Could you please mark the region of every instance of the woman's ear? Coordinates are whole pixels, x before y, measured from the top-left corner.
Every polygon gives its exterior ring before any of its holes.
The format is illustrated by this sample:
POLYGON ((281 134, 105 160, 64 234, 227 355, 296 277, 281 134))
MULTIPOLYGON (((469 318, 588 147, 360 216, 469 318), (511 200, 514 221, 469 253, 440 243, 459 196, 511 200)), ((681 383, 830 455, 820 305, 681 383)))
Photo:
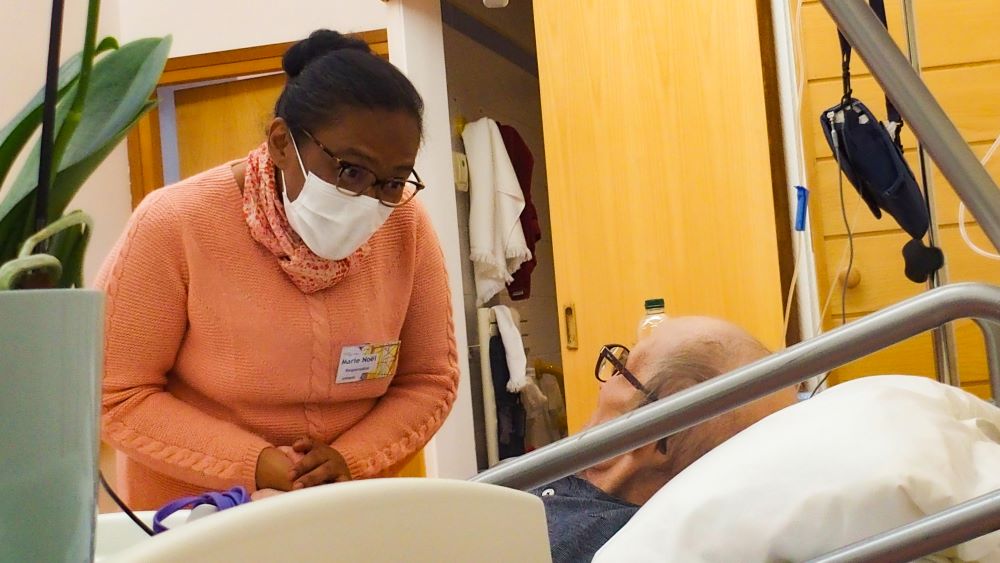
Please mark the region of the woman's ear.
POLYGON ((297 170, 297 156, 291 141, 291 133, 286 121, 280 117, 275 117, 271 122, 268 128, 267 142, 269 154, 278 168, 287 173, 290 169, 297 170))
POLYGON ((290 129, 283 118, 277 117, 269 125, 267 140, 268 150, 272 160, 281 172, 278 176, 280 189, 286 191, 289 201, 294 201, 298 196, 304 185, 305 179, 300 161, 300 156, 296 150, 290 129))

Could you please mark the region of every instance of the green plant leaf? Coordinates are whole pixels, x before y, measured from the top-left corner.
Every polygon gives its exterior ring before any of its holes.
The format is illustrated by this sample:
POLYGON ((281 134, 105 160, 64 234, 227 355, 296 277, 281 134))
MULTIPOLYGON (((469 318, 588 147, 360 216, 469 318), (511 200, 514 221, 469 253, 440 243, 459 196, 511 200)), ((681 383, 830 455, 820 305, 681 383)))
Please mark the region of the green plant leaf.
MULTIPOLYGON (((131 42, 102 58, 94 67, 80 123, 68 145, 51 189, 48 213, 49 221, 59 217, 84 182, 122 139, 143 114, 156 104, 149 100, 164 67, 169 50, 170 37, 143 39, 131 42)), ((30 223, 30 213, 33 202, 21 205, 25 199, 33 200, 37 184, 38 148, 37 143, 5 198, 0 203, 0 244, 12 235, 23 241, 26 228, 30 223), (11 212, 16 209, 20 218, 11 212)), ((60 106, 64 120, 68 103, 60 106)), ((10 255, 0 254, 0 262, 10 255)))
MULTIPOLYGON (((114 132, 112 136, 105 139, 102 145, 97 146, 84 158, 71 163, 68 167, 63 167, 55 178, 50 195, 49 210, 49 221, 55 220, 62 214, 82 185, 115 148, 124 140, 128 133, 148 111, 158 104, 154 101, 147 100, 145 104, 140 107, 131 120, 114 132)), ((78 130, 77 137, 83 132, 78 130)))
MULTIPOLYGON (((22 241, 35 232, 34 215, 36 194, 32 188, 22 200, 13 206, 10 211, 0 216, 0 264, 15 257, 20 249, 22 241)), ((40 141, 35 143, 16 179, 14 184, 34 180, 31 185, 37 185, 37 175, 39 164, 40 141)), ((75 95, 76 85, 69 88, 56 109, 56 130, 61 127, 66 118, 75 95)), ((8 191, 6 199, 0 201, 0 205, 6 204, 15 192, 13 189, 8 191)))
POLYGON ((31 234, 25 230, 26 223, 25 219, 33 214, 33 198, 26 198, 16 205, 5 220, 0 222, 0 265, 16 256, 22 241, 31 234))
MULTIPOLYGON (((93 222, 91 217, 84 212, 78 210, 63 216, 25 239, 15 259, 5 263, 4 266, 19 263, 23 265, 34 263, 23 261, 40 256, 47 256, 47 262, 42 265, 46 273, 42 279, 32 278, 29 283, 38 284, 42 287, 67 288, 72 287, 82 287, 82 276, 83 256, 91 235, 93 222), (47 242, 45 255, 33 254, 38 246, 47 242), (55 269, 49 267, 49 262, 54 262, 55 269)), ((18 268, 18 272, 24 272, 24 268, 18 268)), ((15 273, 9 280, 20 275, 15 273)))
POLYGON ((84 255, 90 239, 89 229, 85 226, 78 226, 61 232, 54 237, 48 249, 48 254, 56 257, 62 263, 62 272, 56 286, 60 288, 83 287, 83 269, 84 255))
MULTIPOLYGON (((1 188, 14 161, 41 122, 44 88, 41 88, 36 94, 25 106, 0 132, 0 186, 1 188)), ((78 53, 62 64, 59 70, 59 99, 62 99, 70 87, 76 83, 81 69, 82 54, 78 53)), ((112 37, 106 37, 99 44, 96 52, 99 54, 106 51, 118 48, 118 42, 112 37)))
POLYGON ((61 265, 58 259, 48 254, 36 254, 0 264, 0 291, 4 291, 18 288, 18 284, 23 277, 38 273, 48 279, 53 279, 61 275, 61 265))

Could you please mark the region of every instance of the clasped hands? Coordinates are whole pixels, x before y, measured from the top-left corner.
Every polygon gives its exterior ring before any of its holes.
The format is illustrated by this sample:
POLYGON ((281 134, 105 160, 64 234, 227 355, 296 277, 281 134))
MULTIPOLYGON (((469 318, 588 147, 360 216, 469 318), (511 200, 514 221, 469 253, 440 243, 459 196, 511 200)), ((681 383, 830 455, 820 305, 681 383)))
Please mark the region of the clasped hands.
POLYGON ((290 447, 286 446, 265 448, 258 457, 256 469, 256 484, 259 492, 253 495, 254 500, 274 494, 329 483, 349 481, 351 477, 347 463, 339 452, 325 443, 309 438, 300 438, 290 447))

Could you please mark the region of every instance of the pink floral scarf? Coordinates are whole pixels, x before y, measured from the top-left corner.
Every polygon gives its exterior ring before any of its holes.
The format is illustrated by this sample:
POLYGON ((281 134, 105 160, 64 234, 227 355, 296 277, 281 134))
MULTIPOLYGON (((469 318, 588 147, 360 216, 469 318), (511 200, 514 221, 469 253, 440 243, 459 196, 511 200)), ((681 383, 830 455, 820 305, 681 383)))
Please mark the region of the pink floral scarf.
POLYGON ((269 154, 266 142, 248 154, 243 193, 243 211, 252 237, 276 256, 281 267, 295 285, 304 293, 313 293, 333 286, 346 276, 352 268, 366 253, 368 245, 364 245, 356 252, 343 260, 333 261, 315 255, 289 225, 284 211, 282 198, 276 183, 276 167, 269 154))

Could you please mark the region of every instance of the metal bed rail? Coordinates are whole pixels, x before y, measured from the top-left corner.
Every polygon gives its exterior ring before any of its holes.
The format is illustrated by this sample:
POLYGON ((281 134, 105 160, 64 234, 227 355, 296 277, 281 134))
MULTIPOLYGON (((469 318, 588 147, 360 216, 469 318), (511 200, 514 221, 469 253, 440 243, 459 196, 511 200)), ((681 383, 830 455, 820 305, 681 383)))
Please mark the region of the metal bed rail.
POLYGON ((1000 528, 1000 491, 993 491, 917 521, 883 533, 834 551, 813 559, 808 563, 852 563, 860 561, 870 561, 882 563, 905 563, 940 551, 994 531, 1000 528))
MULTIPOLYGON (((726 374, 678 393, 483 472, 470 480, 522 489, 534 488, 688 428, 762 397, 946 323, 965 318, 973 319, 984 332, 991 383, 1000 380, 1000 287, 977 283, 959 283, 931 290, 726 374)), ((1000 528, 1000 495, 999 491, 826 555, 820 561, 883 562, 912 560, 1000 528)))
POLYGON ((606 423, 588 429, 515 459, 507 461, 476 476, 471 480, 523 489, 530 489, 571 474, 664 437, 679 432, 752 401, 951 321, 967 318, 978 319, 987 341, 991 381, 1000 377, 997 353, 1000 348, 1000 331, 991 326, 1000 321, 1000 287, 976 283, 960 283, 936 288, 781 351, 756 362, 645 406, 606 423))

